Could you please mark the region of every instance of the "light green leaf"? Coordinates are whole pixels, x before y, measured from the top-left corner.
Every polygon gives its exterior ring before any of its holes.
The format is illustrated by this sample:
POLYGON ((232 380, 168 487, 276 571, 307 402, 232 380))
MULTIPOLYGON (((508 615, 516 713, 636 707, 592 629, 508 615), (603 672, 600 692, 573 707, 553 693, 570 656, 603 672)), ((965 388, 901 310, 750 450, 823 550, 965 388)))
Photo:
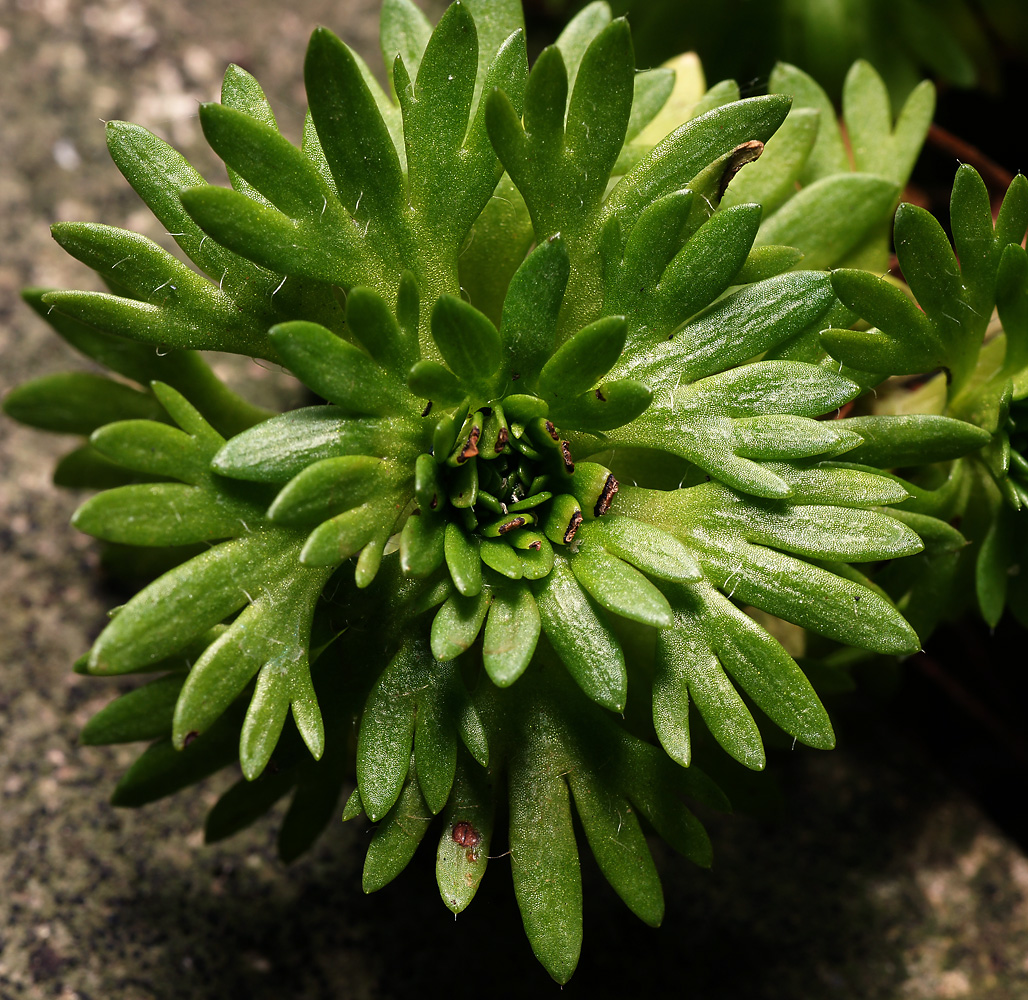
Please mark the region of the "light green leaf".
POLYGON ((817 180, 803 188, 777 211, 763 222, 756 238, 756 245, 785 245, 797 248, 805 255, 799 267, 811 270, 837 266, 850 251, 855 248, 876 225, 889 218, 900 192, 899 186, 891 180, 868 174, 853 174, 848 172, 817 180))
POLYGON ((431 646, 433 654, 440 661, 450 661, 468 650, 477 638, 490 607, 492 596, 491 591, 483 591, 474 597, 452 596, 443 604, 433 620, 431 631, 431 646))
POLYGON ((673 620, 671 608, 663 594, 636 569, 609 553, 602 547, 583 544, 571 560, 571 567, 577 579, 596 601, 608 610, 626 618, 660 628, 670 626, 673 620))
POLYGON ((483 660, 486 671, 493 682, 501 687, 510 686, 526 669, 535 651, 541 629, 541 619, 535 600, 527 586, 523 584, 510 588, 496 588, 484 632, 483 660))

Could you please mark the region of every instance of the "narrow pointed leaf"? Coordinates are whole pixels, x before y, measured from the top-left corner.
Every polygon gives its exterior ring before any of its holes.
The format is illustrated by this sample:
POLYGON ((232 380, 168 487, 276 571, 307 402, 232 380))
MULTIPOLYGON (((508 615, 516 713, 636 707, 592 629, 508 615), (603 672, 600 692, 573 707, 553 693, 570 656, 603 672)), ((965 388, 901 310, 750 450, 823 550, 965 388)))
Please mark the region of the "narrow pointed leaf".
POLYGON ((533 588, 542 623, 542 628, 551 644, 580 687, 599 704, 617 711, 622 711, 627 693, 627 679, 623 652, 611 628, 600 616, 595 606, 574 575, 566 556, 555 553, 554 567, 550 574, 533 588))
POLYGON ((314 462, 291 480, 278 494, 268 511, 268 517, 277 523, 295 526, 314 524, 366 501, 383 482, 387 471, 387 464, 381 459, 368 456, 343 456, 314 462))
POLYGON ((573 770, 569 777, 576 808, 591 849, 605 877, 625 903, 638 917, 651 926, 659 926, 663 919, 664 903, 660 879, 637 817, 628 800, 612 791, 600 777, 584 768, 573 770))
POLYGON ((379 367, 372 358, 319 324, 303 321, 293 321, 275 326, 269 332, 269 336, 285 363, 306 385, 337 406, 347 415, 383 416, 401 409, 402 397, 399 383, 379 367))
POLYGON ((617 361, 624 347, 627 334, 627 325, 624 317, 610 316, 599 320, 582 329, 562 345, 542 368, 539 377, 539 392, 547 398, 575 396, 591 388, 617 361))

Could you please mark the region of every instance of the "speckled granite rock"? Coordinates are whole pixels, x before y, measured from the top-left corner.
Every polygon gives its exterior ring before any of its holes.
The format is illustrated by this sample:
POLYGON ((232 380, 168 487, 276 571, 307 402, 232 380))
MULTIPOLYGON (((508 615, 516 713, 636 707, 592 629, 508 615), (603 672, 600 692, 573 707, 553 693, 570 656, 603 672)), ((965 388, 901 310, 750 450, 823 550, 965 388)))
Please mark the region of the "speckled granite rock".
MULTIPOLYGON (((497 859, 472 910, 455 922, 437 900, 427 851, 396 884, 368 898, 359 889, 364 829, 336 825, 308 858, 285 870, 274 858, 272 826, 263 825, 213 849, 201 845, 202 815, 228 778, 138 813, 113 810, 105 799, 133 750, 77 747, 77 730, 115 685, 75 676, 68 670, 119 598, 103 589, 92 544, 66 527, 77 498, 51 488, 48 471, 67 443, 5 423, 0 428, 0 797, 0 998, 115 1000, 410 997, 441 989, 450 995, 522 996, 554 988, 532 958, 513 907, 508 867, 497 859)), ((779 821, 710 817, 718 863, 708 874, 659 852, 668 898, 668 920, 657 933, 637 924, 586 863, 586 944, 580 969, 563 995, 688 995, 695 998, 782 1000, 963 997, 1002 1000, 1028 997, 1028 861, 894 732, 865 727, 843 732, 842 749, 831 755, 800 750, 779 762, 787 810, 779 821)), ((0 378, 2 386, 81 363, 17 301, 22 285, 82 285, 82 270, 49 240, 46 226, 57 219, 103 220, 169 242, 106 158, 100 119, 126 117, 160 131, 205 169, 209 167, 195 117, 195 102, 215 96, 224 63, 237 60, 258 74, 294 137, 301 121, 300 61, 310 26, 326 22, 372 55, 377 2, 219 5, 118 0, 7 0, 3 28, 0 194, 0 378)), ((289 383, 245 363, 230 369, 246 376, 258 398, 289 398, 289 383)))

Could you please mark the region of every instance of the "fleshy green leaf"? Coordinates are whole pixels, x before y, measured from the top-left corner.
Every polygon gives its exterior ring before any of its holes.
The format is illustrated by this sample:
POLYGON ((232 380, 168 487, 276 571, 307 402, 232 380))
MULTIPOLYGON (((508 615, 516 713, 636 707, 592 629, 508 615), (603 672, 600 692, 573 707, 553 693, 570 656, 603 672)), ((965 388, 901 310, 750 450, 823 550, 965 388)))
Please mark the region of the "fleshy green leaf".
POLYGON ((159 678, 135 689, 111 702, 91 718, 83 728, 80 739, 84 745, 99 745, 161 739, 170 734, 175 704, 185 678, 184 673, 173 673, 159 678))
POLYGON ((105 424, 118 420, 138 418, 154 419, 162 416, 156 402, 145 393, 105 377, 85 372, 76 372, 41 377, 22 384, 9 392, 4 399, 3 409, 8 416, 34 427, 55 432, 87 435, 105 424))
POLYGON ((597 602, 609 610, 626 618, 657 627, 667 627, 673 623, 671 608, 662 593, 636 569, 597 546, 583 545, 571 560, 571 566, 575 576, 597 602))
POLYGON ((96 640, 90 655, 90 673, 105 674, 130 672, 160 662, 249 602, 249 592, 255 593, 296 561, 297 537, 288 531, 269 531, 253 534, 219 545, 175 568, 142 590, 124 606, 96 640))
POLYGON ((614 634, 574 575, 567 557, 555 552, 553 571, 533 588, 543 628, 551 644, 574 678, 587 695, 600 704, 617 711, 623 710, 627 689, 624 655, 614 634))
POLYGON ((400 410, 403 399, 399 384, 378 366, 372 358, 319 324, 302 321, 293 321, 275 326, 269 332, 269 336, 286 365, 310 388, 337 406, 347 415, 383 416, 400 410))
POLYGON ((509 588, 496 588, 484 631, 483 661, 492 682, 502 687, 510 685, 525 671, 534 653, 541 629, 541 618, 532 592, 524 584, 509 588))
POLYGON ((660 880, 638 819, 628 800, 611 790, 601 776, 584 769, 572 770, 569 780, 576 808, 590 846, 605 876, 618 894, 637 916, 651 926, 659 926, 663 918, 664 904, 660 880))
POLYGON ((411 760, 411 773, 395 803, 386 815, 382 818, 369 847, 365 862, 362 880, 364 891, 370 893, 384 887, 406 867, 424 836, 431 822, 432 817, 413 772, 413 760, 411 760))
POLYGON ((486 590, 473 597, 454 595, 445 602, 433 620, 431 631, 431 643, 433 655, 440 661, 451 660, 465 652, 475 642, 490 607, 491 594, 486 590))

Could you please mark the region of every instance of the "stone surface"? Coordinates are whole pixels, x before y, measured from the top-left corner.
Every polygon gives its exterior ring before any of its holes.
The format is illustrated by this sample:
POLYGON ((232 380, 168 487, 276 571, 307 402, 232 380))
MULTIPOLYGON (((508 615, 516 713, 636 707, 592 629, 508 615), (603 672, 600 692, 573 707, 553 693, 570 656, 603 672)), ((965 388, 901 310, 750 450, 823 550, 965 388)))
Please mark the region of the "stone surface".
MULTIPOLYGON (((432 881, 430 844, 396 883, 371 898, 360 893, 360 872, 367 829, 335 824, 310 856, 286 869, 274 859, 274 824, 266 823, 214 848, 201 845, 202 814, 232 775, 139 812, 113 810, 105 799, 135 750, 78 747, 76 733, 119 683, 78 677, 68 670, 123 596, 105 587, 92 543, 66 526, 78 499, 49 485, 50 467, 70 443, 4 422, 0 426, 0 976, 1 1000, 210 1000, 228 997, 346 998, 451 995, 521 996, 554 988, 532 957, 513 906, 508 863, 495 859, 480 896, 456 922, 441 904, 432 881)), ((586 940, 580 969, 563 995, 678 995, 759 1000, 954 998, 1014 1000, 1028 996, 1028 861, 889 724, 851 711, 840 730, 840 750, 828 755, 802 749, 776 757, 784 806, 778 819, 707 816, 718 859, 712 872, 701 872, 655 848, 666 882, 668 914, 656 932, 636 923, 586 860, 586 940)), ((242 7, 135 0, 9 0, 3 5, 0 200, 0 380, 4 389, 26 377, 83 365, 17 299, 23 284, 83 287, 84 271, 48 239, 47 224, 60 219, 103 220, 170 243, 106 158, 100 119, 129 118, 158 131, 208 170, 194 104, 215 97, 223 64, 239 61, 263 81, 289 135, 297 136, 302 115, 301 59, 310 26, 326 22, 373 58, 375 0, 344 3, 310 0, 285 8, 261 0, 242 7)), ((289 398, 289 383, 245 362, 232 373, 245 377, 256 399, 289 398)))

